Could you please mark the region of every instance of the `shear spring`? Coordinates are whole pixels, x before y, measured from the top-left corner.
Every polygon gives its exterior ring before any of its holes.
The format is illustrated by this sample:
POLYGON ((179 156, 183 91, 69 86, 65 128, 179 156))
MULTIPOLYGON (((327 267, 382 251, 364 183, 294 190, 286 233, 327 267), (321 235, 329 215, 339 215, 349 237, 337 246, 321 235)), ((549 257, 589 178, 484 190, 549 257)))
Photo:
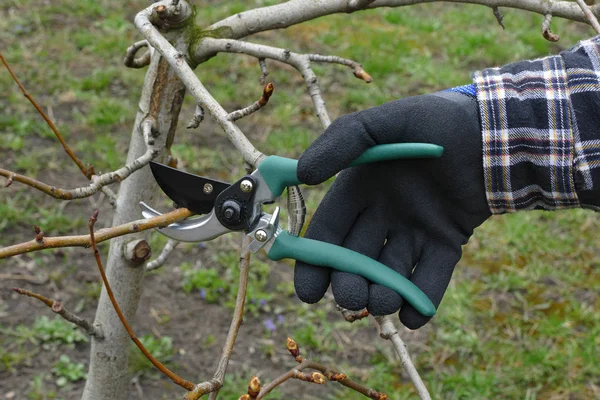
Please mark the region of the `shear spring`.
POLYGON ((305 221, 306 209, 305 202, 301 191, 298 186, 291 186, 287 188, 288 195, 287 199, 288 219, 288 232, 294 236, 299 236, 305 221))

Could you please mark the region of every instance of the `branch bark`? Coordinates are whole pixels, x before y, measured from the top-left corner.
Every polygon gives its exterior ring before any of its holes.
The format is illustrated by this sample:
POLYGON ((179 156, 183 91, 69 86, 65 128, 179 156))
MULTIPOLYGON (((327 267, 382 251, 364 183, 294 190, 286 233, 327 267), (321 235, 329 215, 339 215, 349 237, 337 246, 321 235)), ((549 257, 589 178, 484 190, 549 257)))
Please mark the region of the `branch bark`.
POLYGON ((19 294, 34 298, 40 301, 50 308, 55 313, 59 315, 65 320, 74 324, 84 330, 89 336, 93 336, 98 340, 103 340, 104 336, 102 331, 99 326, 95 326, 88 322, 87 320, 76 315, 64 307, 61 302, 50 299, 40 294, 36 293, 20 288, 13 288, 13 290, 19 294))
MULTIPOLYGON (((180 208, 153 218, 147 219, 136 220, 97 231, 96 236, 97 243, 122 236, 140 232, 155 228, 164 227, 172 223, 186 218, 192 215, 192 212, 184 208, 180 208)), ((26 253, 47 249, 66 247, 83 247, 87 248, 91 246, 90 235, 79 235, 77 236, 45 237, 39 241, 35 239, 30 241, 2 248, 0 248, 0 259, 26 253)))

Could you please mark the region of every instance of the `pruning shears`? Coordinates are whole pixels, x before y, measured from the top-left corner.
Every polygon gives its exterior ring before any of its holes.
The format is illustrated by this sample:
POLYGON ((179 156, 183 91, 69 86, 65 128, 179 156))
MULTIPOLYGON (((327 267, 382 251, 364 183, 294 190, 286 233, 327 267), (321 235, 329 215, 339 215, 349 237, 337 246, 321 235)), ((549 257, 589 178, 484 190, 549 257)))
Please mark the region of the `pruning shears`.
MULTIPOLYGON (((393 289, 424 316, 434 316, 436 308, 427 296, 408 279, 377 261, 359 253, 333 244, 305 238, 299 236, 306 210, 300 190, 297 186, 301 183, 297 177, 297 160, 275 156, 268 156, 258 165, 256 170, 232 184, 210 179, 192 174, 154 162, 149 163, 154 177, 165 194, 179 206, 201 215, 191 217, 163 228, 156 228, 159 232, 173 239, 186 242, 199 242, 208 241, 228 233, 242 231, 252 239, 248 249, 254 253, 263 248, 271 260, 292 259, 315 265, 360 275, 372 282, 393 289), (288 192, 289 230, 283 230, 280 225, 280 207, 276 207, 272 215, 262 210, 264 204, 271 204, 280 197, 287 187, 288 192)), ((366 151, 346 168, 366 163, 409 158, 439 158, 444 150, 441 146, 424 143, 397 143, 374 146, 366 151)), ((145 218, 157 217, 162 214, 141 202, 142 214, 145 218)))

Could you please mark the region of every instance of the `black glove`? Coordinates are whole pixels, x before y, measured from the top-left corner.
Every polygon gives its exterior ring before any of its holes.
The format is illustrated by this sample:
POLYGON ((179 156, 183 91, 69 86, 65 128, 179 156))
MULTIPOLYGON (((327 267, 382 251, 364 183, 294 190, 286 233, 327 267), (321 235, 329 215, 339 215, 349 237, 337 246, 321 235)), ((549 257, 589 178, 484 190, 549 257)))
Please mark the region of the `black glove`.
MULTIPOLYGON (((362 165, 342 171, 318 208, 307 230, 306 237, 343 246, 378 260, 411 280, 438 306, 448 285, 454 268, 461 256, 461 246, 466 243, 473 231, 491 215, 485 197, 482 157, 482 143, 476 98, 453 92, 440 92, 435 94, 408 98, 363 111, 343 116, 333 122, 299 159, 298 178, 306 184, 318 184, 334 175, 370 147, 379 144, 406 142, 423 142, 444 146, 444 155, 438 159, 401 160, 362 165)), ((316 303, 322 298, 330 283, 336 301, 340 306, 352 310, 359 310, 365 307, 374 315, 386 315, 398 311, 403 324, 414 330, 429 321, 392 290, 369 282, 360 276, 296 262, 295 287, 298 296, 303 302, 316 303)))

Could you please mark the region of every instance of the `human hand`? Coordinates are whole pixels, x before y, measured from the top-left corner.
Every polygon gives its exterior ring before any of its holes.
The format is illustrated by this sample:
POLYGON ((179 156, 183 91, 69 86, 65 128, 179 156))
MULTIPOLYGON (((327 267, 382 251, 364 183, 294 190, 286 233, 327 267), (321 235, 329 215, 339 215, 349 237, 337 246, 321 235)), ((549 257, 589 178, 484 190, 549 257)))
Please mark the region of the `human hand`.
MULTIPOLYGON (((466 243, 475 228, 491 215, 486 200, 483 175, 481 134, 476 100, 467 95, 451 92, 440 92, 435 94, 408 98, 356 113, 343 116, 333 122, 299 159, 298 178, 306 184, 318 184, 339 172, 371 146, 390 143, 415 142, 433 143, 444 147, 444 155, 438 159, 418 159, 391 161, 357 166, 341 172, 318 208, 307 230, 306 237, 343 246, 378 260, 411 280, 438 306, 448 285, 454 268, 461 256, 461 246, 466 243)), ((387 315, 398 311, 403 324, 412 330, 422 326, 430 319, 420 314, 394 291, 383 286, 370 283, 360 276, 296 262, 295 285, 297 296, 304 302, 313 303, 320 301, 331 282, 334 298, 340 306, 352 310, 367 308, 373 315, 387 315)))

